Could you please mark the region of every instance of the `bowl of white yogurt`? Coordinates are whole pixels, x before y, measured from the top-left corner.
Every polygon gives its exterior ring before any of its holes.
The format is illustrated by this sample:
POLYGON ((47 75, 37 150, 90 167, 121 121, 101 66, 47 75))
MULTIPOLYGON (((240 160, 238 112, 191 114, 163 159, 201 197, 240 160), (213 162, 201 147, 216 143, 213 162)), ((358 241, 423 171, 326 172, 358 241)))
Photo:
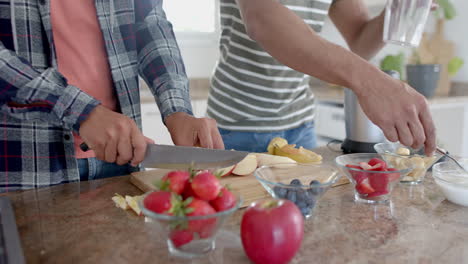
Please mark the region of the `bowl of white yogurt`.
MULTIPOLYGON (((454 162, 450 161, 437 163, 433 167, 432 174, 436 183, 439 187, 447 199, 452 202, 456 204, 468 207, 468 173, 457 166, 454 162)), ((462 159, 458 162, 466 169, 468 169, 468 159, 462 159)))

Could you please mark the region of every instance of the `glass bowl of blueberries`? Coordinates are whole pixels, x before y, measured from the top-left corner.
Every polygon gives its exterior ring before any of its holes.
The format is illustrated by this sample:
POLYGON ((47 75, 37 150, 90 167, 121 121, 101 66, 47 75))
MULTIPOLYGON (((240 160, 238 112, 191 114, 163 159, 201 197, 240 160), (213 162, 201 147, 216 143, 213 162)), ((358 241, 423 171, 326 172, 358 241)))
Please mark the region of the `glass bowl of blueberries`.
POLYGON ((332 166, 308 164, 274 164, 276 165, 264 166, 257 169, 254 174, 257 179, 272 197, 279 199, 288 199, 296 204, 305 218, 310 218, 317 203, 324 193, 339 179, 340 175, 338 170, 332 166))

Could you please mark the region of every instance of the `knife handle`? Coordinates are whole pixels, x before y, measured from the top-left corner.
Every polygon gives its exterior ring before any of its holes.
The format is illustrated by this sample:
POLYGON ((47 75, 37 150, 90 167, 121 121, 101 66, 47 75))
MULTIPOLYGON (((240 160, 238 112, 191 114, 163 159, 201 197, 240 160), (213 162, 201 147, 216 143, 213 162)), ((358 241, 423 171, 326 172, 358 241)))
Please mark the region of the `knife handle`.
POLYGON ((83 143, 81 143, 79 147, 80 147, 80 149, 84 152, 86 152, 91 149, 89 147, 84 141, 83 143))

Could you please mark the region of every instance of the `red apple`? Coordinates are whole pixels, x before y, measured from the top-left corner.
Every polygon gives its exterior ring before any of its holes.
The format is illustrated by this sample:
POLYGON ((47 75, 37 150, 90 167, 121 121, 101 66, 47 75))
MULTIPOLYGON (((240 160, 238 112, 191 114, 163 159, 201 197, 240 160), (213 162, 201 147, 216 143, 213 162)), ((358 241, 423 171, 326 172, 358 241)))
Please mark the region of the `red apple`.
POLYGON ((284 264, 289 262, 294 256, 299 249, 302 242, 304 230, 304 220, 300 211, 296 205, 289 200, 266 199, 252 204, 243 215, 241 225, 241 236, 243 247, 248 257, 256 264, 284 264))

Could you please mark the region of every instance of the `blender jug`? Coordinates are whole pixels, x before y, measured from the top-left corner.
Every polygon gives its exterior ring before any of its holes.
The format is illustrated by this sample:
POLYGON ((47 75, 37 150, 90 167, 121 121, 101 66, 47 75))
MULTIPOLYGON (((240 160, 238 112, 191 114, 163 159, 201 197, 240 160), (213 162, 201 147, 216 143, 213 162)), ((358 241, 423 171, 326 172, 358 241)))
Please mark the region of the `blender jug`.
MULTIPOLYGON (((346 137, 341 147, 344 153, 372 153, 376 152, 374 149, 374 144, 384 142, 385 138, 381 129, 369 120, 363 111, 354 92, 347 88, 346 87, 345 92, 344 111, 345 109, 345 119, 346 137)), ((394 78, 399 78, 399 73, 395 71, 384 71, 394 78)))

